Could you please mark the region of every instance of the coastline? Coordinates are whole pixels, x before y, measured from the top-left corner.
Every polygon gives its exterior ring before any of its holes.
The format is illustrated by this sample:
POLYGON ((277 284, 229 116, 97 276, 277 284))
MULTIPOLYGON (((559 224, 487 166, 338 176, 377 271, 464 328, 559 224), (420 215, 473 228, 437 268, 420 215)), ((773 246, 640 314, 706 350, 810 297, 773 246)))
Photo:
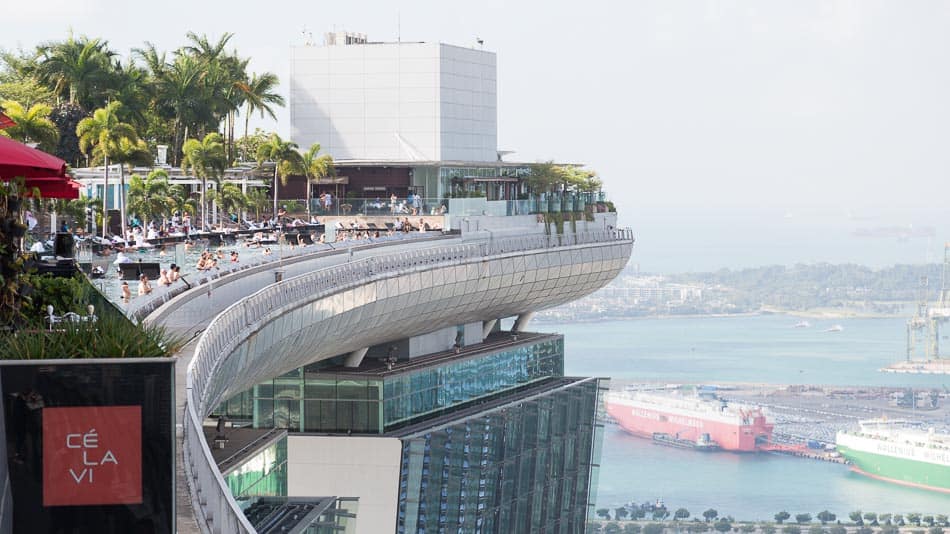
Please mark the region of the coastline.
POLYGON ((607 321, 662 320, 673 319, 716 318, 749 317, 768 315, 784 315, 797 318, 821 320, 856 319, 883 319, 902 318, 908 316, 904 314, 879 313, 860 311, 851 309, 839 310, 816 309, 804 310, 786 310, 774 308, 764 308, 757 311, 730 313, 631 315, 608 316, 592 318, 562 317, 563 318, 535 317, 534 322, 538 324, 552 324, 568 322, 577 323, 593 323, 607 321))

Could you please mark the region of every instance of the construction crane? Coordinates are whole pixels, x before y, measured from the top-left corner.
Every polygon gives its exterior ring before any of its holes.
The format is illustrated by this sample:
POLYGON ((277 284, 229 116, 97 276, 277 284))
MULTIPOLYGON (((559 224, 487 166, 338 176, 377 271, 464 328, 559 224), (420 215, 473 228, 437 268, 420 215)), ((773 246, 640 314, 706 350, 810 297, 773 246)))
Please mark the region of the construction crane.
POLYGON ((944 259, 941 280, 941 287, 936 306, 930 308, 928 316, 930 329, 930 359, 937 359, 941 358, 940 349, 940 331, 943 324, 950 320, 950 243, 945 243, 944 254, 944 259))
POLYGON ((943 266, 941 276, 941 286, 936 303, 932 307, 928 301, 928 293, 929 281, 927 276, 921 276, 918 288, 917 303, 915 315, 907 322, 907 336, 906 357, 907 361, 916 360, 915 354, 921 341, 925 341, 923 359, 927 361, 941 359, 940 344, 940 332, 943 325, 950 320, 950 243, 945 243, 943 266))
MULTIPOLYGON (((915 360, 915 354, 918 348, 919 342, 919 337, 922 331, 928 331, 928 309, 929 305, 927 291, 929 281, 927 276, 921 276, 919 280, 917 294, 917 301, 915 314, 908 321, 906 327, 906 357, 907 361, 915 360)), ((929 359, 927 352, 929 345, 925 349, 924 359, 929 359)))

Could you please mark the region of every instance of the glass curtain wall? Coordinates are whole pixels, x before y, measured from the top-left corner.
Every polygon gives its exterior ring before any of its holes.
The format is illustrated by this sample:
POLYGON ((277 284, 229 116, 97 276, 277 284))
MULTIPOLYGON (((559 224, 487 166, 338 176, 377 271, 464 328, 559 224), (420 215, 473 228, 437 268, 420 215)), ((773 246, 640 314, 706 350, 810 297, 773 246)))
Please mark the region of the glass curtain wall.
POLYGON ((381 433, 409 424, 422 417, 443 412, 467 403, 517 389, 547 378, 563 376, 563 337, 553 336, 536 342, 513 347, 509 349, 437 364, 409 372, 367 378, 327 372, 318 366, 301 368, 263 383, 222 403, 217 413, 223 413, 233 420, 252 421, 255 428, 285 428, 296 431, 339 433, 381 433))
POLYGON ((287 496, 287 442, 285 438, 277 441, 226 474, 224 478, 233 496, 241 502, 248 497, 267 496, 287 496))
POLYGON ((431 432, 404 439, 400 479, 398 533, 462 531, 485 532, 583 532, 590 504, 591 476, 600 460, 597 451, 600 427, 594 422, 600 387, 598 379, 587 379, 484 415, 475 416, 431 432))

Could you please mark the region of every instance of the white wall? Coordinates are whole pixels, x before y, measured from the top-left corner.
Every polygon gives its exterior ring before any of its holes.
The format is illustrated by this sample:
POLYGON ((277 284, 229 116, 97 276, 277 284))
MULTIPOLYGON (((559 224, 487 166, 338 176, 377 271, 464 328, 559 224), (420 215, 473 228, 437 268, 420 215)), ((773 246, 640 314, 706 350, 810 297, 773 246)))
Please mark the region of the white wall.
POLYGON ((399 473, 401 460, 401 441, 395 438, 342 436, 314 436, 289 434, 288 439, 288 497, 319 496, 359 497, 356 534, 372 534, 395 531, 397 518, 399 473))
POLYGON ((441 136, 441 159, 465 161, 495 161, 497 157, 497 74, 496 55, 486 51, 441 44, 440 76, 441 106, 440 122, 441 136))
POLYGON ((464 324, 463 331, 464 329, 464 344, 468 346, 477 344, 483 342, 483 331, 484 323, 480 321, 478 322, 464 324))
POLYGON ((409 341, 409 357, 411 358, 448 350, 451 350, 454 346, 457 334, 457 327, 451 326, 430 333, 411 337, 409 341))
POLYGON ((292 139, 304 148, 317 141, 337 160, 352 159, 436 161, 445 160, 495 161, 496 157, 497 133, 496 108, 496 61, 494 53, 434 43, 387 43, 382 44, 294 47, 291 53, 290 113, 292 139))

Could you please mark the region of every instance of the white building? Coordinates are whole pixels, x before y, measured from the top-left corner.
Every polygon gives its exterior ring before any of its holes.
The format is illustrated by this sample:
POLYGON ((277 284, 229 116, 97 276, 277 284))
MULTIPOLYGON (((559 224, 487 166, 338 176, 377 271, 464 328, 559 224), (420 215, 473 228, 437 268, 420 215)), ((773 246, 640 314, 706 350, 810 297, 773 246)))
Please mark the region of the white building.
POLYGON ((292 48, 290 102, 291 138, 304 148, 318 141, 336 160, 497 162, 496 55, 492 52, 438 43, 409 42, 373 43, 360 34, 329 34, 326 40, 329 45, 292 48))

